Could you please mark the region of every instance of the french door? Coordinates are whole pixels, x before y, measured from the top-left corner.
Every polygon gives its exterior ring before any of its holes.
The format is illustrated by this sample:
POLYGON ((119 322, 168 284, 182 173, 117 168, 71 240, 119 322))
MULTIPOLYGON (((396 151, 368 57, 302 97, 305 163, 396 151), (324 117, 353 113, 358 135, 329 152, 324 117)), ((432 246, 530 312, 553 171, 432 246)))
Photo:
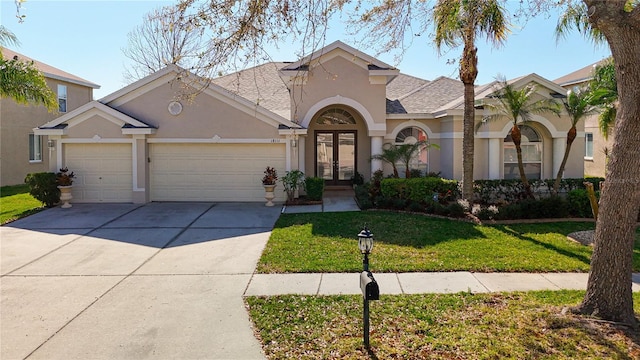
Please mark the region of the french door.
POLYGON ((323 131, 315 131, 315 166, 316 176, 324 179, 326 185, 346 185, 350 184, 350 180, 357 170, 356 165, 356 131, 323 131))

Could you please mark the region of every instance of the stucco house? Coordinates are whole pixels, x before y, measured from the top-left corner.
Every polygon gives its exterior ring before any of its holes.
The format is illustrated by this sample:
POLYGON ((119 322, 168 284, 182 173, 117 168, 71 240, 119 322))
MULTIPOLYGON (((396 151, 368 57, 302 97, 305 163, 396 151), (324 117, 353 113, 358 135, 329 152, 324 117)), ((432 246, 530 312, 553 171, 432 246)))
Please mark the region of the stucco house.
MULTIPOLYGON (((586 117, 584 121, 585 133, 584 166, 584 172, 585 176, 605 177, 605 173, 607 154, 611 150, 615 136, 613 127, 610 130, 606 140, 599 129, 598 113, 586 117)), ((568 90, 587 85, 593 76, 593 71, 596 66, 606 61, 602 60, 584 67, 554 80, 554 82, 568 90)))
POLYGON ((58 97, 59 107, 59 113, 48 112, 44 106, 21 105, 9 98, 0 98, 0 186, 20 184, 24 183, 25 176, 29 173, 49 171, 51 166, 56 166, 49 163, 48 140, 46 136, 34 134, 34 128, 58 117, 62 114, 69 112, 93 100, 93 89, 98 89, 100 86, 79 77, 6 48, 1 48, 4 59, 11 59, 16 58, 28 62, 33 61, 37 69, 41 71, 45 77, 47 84, 58 97))
MULTIPOLYGON (((370 161, 372 154, 380 153, 384 144, 426 140, 441 147, 424 151, 416 157, 416 166, 423 171, 440 172, 443 177, 460 179, 462 175, 462 143, 463 87, 460 81, 441 76, 431 81, 403 74, 398 69, 339 41, 294 62, 273 62, 204 82, 174 66, 165 68, 97 101, 91 102, 35 129, 35 133, 55 140, 51 153, 53 167, 67 166, 78 174, 73 189, 74 201, 99 202, 200 201, 264 201, 264 192, 260 180, 267 165, 275 167, 282 177, 287 170, 300 169, 308 176, 323 177, 328 187, 347 184, 357 171, 368 179, 374 171, 386 167, 379 161, 370 161), (190 99, 179 96, 187 87, 197 87, 201 90, 190 99)), ((531 178, 552 178, 561 162, 570 123, 566 117, 537 116, 523 130, 526 169, 531 178)), ((508 138, 511 125, 506 120, 481 127, 476 136, 475 176, 478 180, 517 177, 513 147, 508 138)), ((564 95, 564 88, 535 74, 511 80, 516 88, 533 82, 538 84, 538 96, 551 98, 564 95)), ((494 101, 495 83, 476 87, 479 122, 483 117, 482 103, 494 101)), ((580 177, 583 173, 583 152, 572 151, 565 177, 580 177)), ((575 148, 584 148, 584 124, 579 124, 575 148)), ((279 201, 284 201, 284 193, 277 191, 279 201)))

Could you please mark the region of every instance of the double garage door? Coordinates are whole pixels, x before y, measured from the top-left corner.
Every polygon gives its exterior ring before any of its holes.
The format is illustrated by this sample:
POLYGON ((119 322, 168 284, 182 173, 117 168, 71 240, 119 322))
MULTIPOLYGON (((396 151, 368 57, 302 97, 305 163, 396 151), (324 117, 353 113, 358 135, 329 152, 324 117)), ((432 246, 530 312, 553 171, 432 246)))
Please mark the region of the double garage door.
MULTIPOLYGON (((260 183, 266 166, 275 167, 281 176, 285 173, 285 145, 281 143, 257 144, 165 144, 153 143, 149 145, 150 193, 152 201, 228 201, 251 202, 264 201, 264 190, 260 183)), ((284 197, 283 191, 276 191, 276 200, 282 201, 284 197)))

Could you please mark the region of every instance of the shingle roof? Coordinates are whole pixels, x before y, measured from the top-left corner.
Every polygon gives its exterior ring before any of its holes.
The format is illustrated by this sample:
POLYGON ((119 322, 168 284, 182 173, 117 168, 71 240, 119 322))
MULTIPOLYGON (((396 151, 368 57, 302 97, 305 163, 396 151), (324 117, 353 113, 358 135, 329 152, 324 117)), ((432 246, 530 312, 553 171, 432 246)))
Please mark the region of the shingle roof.
POLYGON ((14 51, 7 48, 2 48, 2 54, 5 59, 11 59, 16 57, 21 60, 26 61, 33 61, 37 69, 41 71, 46 77, 69 82, 84 86, 90 87, 94 89, 99 89, 101 85, 98 85, 82 78, 59 69, 14 51))
POLYGON ((217 78, 212 80, 213 83, 226 89, 275 113, 287 119, 291 118, 290 99, 288 89, 279 75, 278 71, 288 63, 280 62, 270 62, 261 65, 217 78))
POLYGON ((387 101, 387 113, 393 114, 404 113, 432 113, 443 105, 448 103, 455 99, 459 98, 463 93, 464 88, 463 83, 457 80, 445 77, 439 77, 434 80, 414 89, 410 92, 395 100, 392 99, 387 101))
POLYGON ((401 73, 386 85, 386 96, 388 99, 395 100, 401 97, 430 82, 430 81, 412 76, 405 74, 401 73))
POLYGON ((561 77, 552 81, 562 86, 564 86, 581 83, 589 80, 592 78, 593 68, 598 65, 606 61, 608 59, 604 59, 584 67, 561 77))

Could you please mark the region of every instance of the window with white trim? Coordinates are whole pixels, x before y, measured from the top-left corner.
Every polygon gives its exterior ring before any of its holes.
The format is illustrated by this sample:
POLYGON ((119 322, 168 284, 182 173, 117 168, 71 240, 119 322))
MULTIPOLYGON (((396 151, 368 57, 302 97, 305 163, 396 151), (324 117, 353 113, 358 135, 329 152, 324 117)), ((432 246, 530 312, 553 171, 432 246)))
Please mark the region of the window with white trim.
POLYGON ((29 134, 29 162, 42 162, 42 137, 39 135, 29 134))
POLYGON ((588 159, 593 159, 593 133, 585 133, 585 158, 588 159))
MULTIPOLYGON (((396 136, 394 144, 396 145, 409 144, 414 144, 420 141, 425 143, 428 139, 426 133, 421 129, 417 127, 407 127, 400 131, 396 136)), ((421 171, 422 175, 428 173, 428 146, 424 146, 417 150, 417 151, 410 163, 410 169, 417 169, 421 171)), ((404 178, 406 174, 404 163, 397 163, 396 166, 400 176, 404 178)))
MULTIPOLYGON (((543 146, 542 139, 536 131, 532 127, 525 125, 520 125, 519 128, 521 132, 521 140, 522 160, 525 174, 528 179, 541 179, 542 161, 542 152, 543 146)), ((517 151, 511 137, 511 133, 505 137, 503 144, 504 166, 504 179, 519 179, 520 175, 518 167, 517 151)))
POLYGON ((64 85, 58 85, 57 88, 57 94, 59 107, 59 111, 62 112, 67 112, 67 87, 64 85))

